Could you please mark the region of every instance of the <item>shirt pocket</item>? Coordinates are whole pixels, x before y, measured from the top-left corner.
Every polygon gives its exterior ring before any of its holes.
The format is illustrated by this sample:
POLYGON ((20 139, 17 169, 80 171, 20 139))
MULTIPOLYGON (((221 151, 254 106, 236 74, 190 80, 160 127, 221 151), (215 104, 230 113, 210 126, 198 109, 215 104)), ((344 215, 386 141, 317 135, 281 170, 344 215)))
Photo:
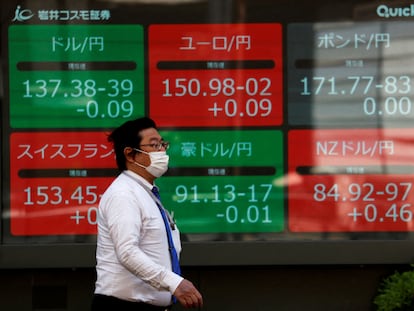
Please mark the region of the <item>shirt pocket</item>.
POLYGON ((141 243, 148 245, 151 244, 156 244, 161 243, 164 239, 165 234, 166 236, 165 230, 164 223, 161 217, 162 216, 154 215, 148 215, 148 216, 144 218, 141 233, 142 231, 141 239, 141 243))

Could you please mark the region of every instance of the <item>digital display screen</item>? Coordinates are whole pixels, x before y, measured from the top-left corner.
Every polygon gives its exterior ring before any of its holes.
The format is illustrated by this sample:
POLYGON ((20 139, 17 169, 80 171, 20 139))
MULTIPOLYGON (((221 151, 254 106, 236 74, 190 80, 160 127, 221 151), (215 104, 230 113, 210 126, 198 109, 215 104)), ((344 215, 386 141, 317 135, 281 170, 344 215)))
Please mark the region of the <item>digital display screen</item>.
POLYGON ((183 131, 178 133, 170 132, 160 133, 173 144, 169 151, 171 159, 170 168, 166 176, 157 181, 163 193, 163 202, 174 215, 181 231, 188 233, 234 233, 279 232, 284 231, 283 186, 276 184, 277 179, 283 178, 283 159, 281 151, 283 151, 283 141, 281 132, 272 130, 252 131, 246 130, 236 132, 211 130, 212 131, 183 131), (265 142, 272 142, 277 152, 269 152, 265 142))
POLYGON ((343 3, 343 11, 335 7, 340 1, 329 3, 299 1, 297 7, 276 1, 245 1, 244 5, 232 2, 233 9, 225 12, 208 1, 189 1, 171 4, 143 2, 90 1, 60 5, 52 1, 2 2, 2 107, 1 114, 2 208, 1 238, 5 244, 50 242, 87 243, 95 238, 99 198, 118 174, 114 154, 107 140, 108 133, 126 121, 145 116, 154 119, 163 138, 170 142, 170 168, 158 181, 164 206, 171 212, 186 241, 273 241, 393 239, 407 239, 414 230, 414 174, 414 112, 413 105, 414 17, 409 14, 409 5, 375 1, 343 3))
POLYGON ((412 100, 414 93, 410 63, 413 57, 408 55, 414 41, 414 37, 410 30, 414 24, 410 22, 337 22, 333 23, 293 23, 288 25, 288 114, 289 125, 303 126, 360 128, 395 127, 412 127, 414 112, 412 100))
POLYGON ((129 119, 134 116, 143 116, 145 112, 144 99, 144 69, 143 30, 141 25, 11 25, 9 29, 9 42, 10 124, 11 128, 107 128, 117 126, 121 121, 129 119))
POLYGON ((300 180, 300 184, 289 186, 288 194, 289 202, 289 229, 293 232, 367 232, 408 231, 412 230, 414 189, 414 168, 412 160, 408 157, 414 142, 414 132, 406 129, 366 129, 324 130, 294 130, 289 133, 289 175, 300 180), (305 145, 309 151, 305 156, 299 153, 305 145))
POLYGON ((149 25, 150 106, 150 116, 159 122, 159 126, 186 127, 251 126, 281 125, 283 117, 282 90, 283 86, 282 71, 283 66, 282 53, 282 25, 276 24, 219 24, 197 25, 149 25))
POLYGON ((10 190, 11 196, 10 215, 11 233, 16 236, 96 234, 96 219, 99 201, 102 194, 112 181, 116 172, 113 168, 114 154, 111 146, 100 132, 56 132, 34 133, 20 132, 11 134, 10 190))

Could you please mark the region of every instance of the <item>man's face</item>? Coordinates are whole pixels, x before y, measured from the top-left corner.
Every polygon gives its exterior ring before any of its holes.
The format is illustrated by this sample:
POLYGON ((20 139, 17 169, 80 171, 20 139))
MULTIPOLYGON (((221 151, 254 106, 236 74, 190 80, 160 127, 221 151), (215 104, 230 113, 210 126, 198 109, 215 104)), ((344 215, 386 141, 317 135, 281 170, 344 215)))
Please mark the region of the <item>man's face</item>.
MULTIPOLYGON (((162 138, 159 133, 155 128, 149 128, 141 131, 140 134, 142 138, 140 145, 137 148, 144 151, 149 153, 152 152, 159 151, 155 146, 159 144, 162 140, 162 138)), ((137 153, 136 156, 136 161, 145 166, 149 166, 151 163, 149 155, 148 155, 144 153, 137 153)), ((163 150, 165 149, 160 149, 163 150)))
POLYGON ((141 131, 140 134, 142 138, 140 145, 138 148, 144 151, 148 152, 159 151, 155 146, 159 144, 159 143, 163 141, 162 138, 158 132, 155 128, 149 128, 141 131), (155 145, 153 146, 150 145, 155 145))

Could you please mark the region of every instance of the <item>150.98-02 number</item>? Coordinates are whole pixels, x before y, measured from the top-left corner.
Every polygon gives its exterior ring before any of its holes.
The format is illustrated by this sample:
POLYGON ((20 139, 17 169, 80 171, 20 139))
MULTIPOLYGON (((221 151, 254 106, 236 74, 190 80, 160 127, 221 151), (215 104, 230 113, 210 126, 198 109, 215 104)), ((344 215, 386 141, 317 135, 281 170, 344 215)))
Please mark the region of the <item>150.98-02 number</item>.
POLYGON ((188 79, 184 78, 168 79, 163 80, 162 82, 165 87, 162 96, 165 97, 178 96, 176 97, 189 96, 197 97, 200 96, 217 96, 221 95, 228 96, 232 96, 239 91, 243 91, 249 96, 272 96, 271 87, 271 79, 266 77, 261 78, 248 78, 243 84, 237 84, 236 80, 231 78, 220 79, 218 78, 213 78, 206 82, 206 86, 203 85, 203 81, 195 78, 188 79))

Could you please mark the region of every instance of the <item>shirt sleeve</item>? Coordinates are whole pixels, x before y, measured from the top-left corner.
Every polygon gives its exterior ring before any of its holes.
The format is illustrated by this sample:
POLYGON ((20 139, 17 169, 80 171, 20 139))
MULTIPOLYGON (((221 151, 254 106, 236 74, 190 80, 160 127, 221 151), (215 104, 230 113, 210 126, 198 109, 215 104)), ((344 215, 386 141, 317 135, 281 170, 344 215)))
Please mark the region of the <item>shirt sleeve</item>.
POLYGON ((113 243, 118 260, 125 268, 138 277, 158 289, 164 289, 174 293, 174 292, 183 278, 161 265, 156 263, 144 252, 140 248, 140 235, 142 223, 142 215, 139 209, 139 202, 134 202, 131 198, 131 194, 126 193, 117 193, 108 198, 104 207, 109 233, 113 243))

